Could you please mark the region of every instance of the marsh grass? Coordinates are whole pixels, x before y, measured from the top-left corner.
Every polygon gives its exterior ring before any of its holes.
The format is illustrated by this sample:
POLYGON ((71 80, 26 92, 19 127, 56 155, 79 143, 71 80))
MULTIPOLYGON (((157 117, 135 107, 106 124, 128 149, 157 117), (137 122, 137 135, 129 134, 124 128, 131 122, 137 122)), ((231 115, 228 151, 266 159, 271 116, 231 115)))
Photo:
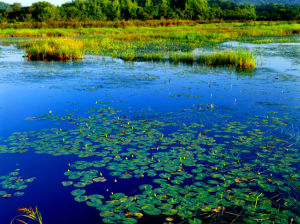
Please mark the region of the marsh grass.
POLYGON ((228 38, 234 39, 239 38, 265 36, 276 36, 296 34, 300 34, 300 24, 296 23, 291 23, 275 22, 271 23, 267 22, 239 23, 206 23, 202 24, 187 22, 188 23, 181 22, 176 25, 167 26, 164 22, 156 21, 151 21, 158 26, 148 26, 147 23, 139 23, 135 25, 136 23, 128 21, 126 22, 125 21, 119 23, 128 25, 122 27, 116 26, 109 26, 105 27, 97 26, 84 26, 76 28, 71 26, 56 28, 39 27, 38 29, 33 27, 24 27, 24 28, 16 26, 3 27, 0 30, 0 37, 57 37, 90 36, 97 36, 110 37, 114 39, 125 40, 145 40, 154 39, 183 40, 200 42, 204 40, 208 42, 218 42, 223 41, 228 38))
POLYGON ((120 58, 126 61, 169 61, 175 63, 184 63, 191 64, 195 63, 202 64, 209 66, 234 66, 239 69, 254 69, 256 63, 255 56, 250 52, 241 50, 224 52, 217 51, 209 54, 200 53, 196 54, 189 53, 194 49, 206 46, 215 46, 225 41, 236 40, 240 41, 266 38, 266 42, 277 35, 281 35, 281 41, 288 41, 289 39, 282 36, 300 32, 300 24, 254 22, 256 23, 219 23, 201 24, 174 26, 146 27, 140 27, 132 26, 124 28, 99 27, 79 28, 52 28, 30 29, 8 29, 0 30, 0 36, 15 36, 40 37, 46 39, 34 39, 23 45, 29 60, 56 60, 60 61, 73 60, 82 58, 84 54, 90 54, 106 56, 110 56, 114 58, 120 58), (177 53, 179 52, 190 52, 188 53, 177 53))
POLYGON ((231 49, 230 51, 215 51, 211 53, 180 52, 160 53, 153 53, 145 54, 141 56, 137 56, 131 55, 120 56, 120 58, 126 61, 160 61, 164 62, 167 61, 176 64, 181 63, 193 65, 191 64, 202 64, 208 66, 227 66, 234 67, 237 69, 246 70, 250 70, 255 69, 256 65, 256 57, 254 53, 247 50, 243 50, 239 49, 235 51, 231 49))
POLYGON ((24 44, 26 55, 28 59, 33 61, 37 60, 52 61, 64 61, 81 59, 84 54, 84 42, 82 41, 72 39, 68 38, 60 38, 56 39, 52 38, 50 39, 40 40, 27 43, 24 44))
POLYGON ((300 40, 295 38, 277 38, 269 37, 271 38, 257 39, 247 40, 248 43, 259 44, 277 43, 289 43, 291 42, 296 43, 300 42, 300 40))
POLYGON ((120 42, 110 38, 94 39, 83 39, 61 38, 48 38, 46 39, 41 39, 20 44, 25 48, 25 50, 28 60, 61 61, 74 60, 81 59, 85 53, 106 56, 110 56, 114 58, 119 58, 125 61, 155 61, 176 63, 195 64, 202 64, 208 66, 229 66, 234 67, 237 69, 251 70, 255 68, 256 62, 256 57, 253 52, 246 50, 239 49, 235 51, 231 49, 230 51, 214 51, 210 53, 194 52, 191 51, 185 52, 180 51, 180 49, 175 49, 168 48, 163 44, 157 49, 146 50, 149 43, 143 42, 120 42))
POLYGON ((231 50, 227 52, 214 52, 210 54, 204 54, 196 56, 195 61, 209 66, 227 66, 227 65, 236 67, 237 69, 241 69, 250 70, 254 69, 256 65, 256 57, 254 53, 247 50, 243 50, 239 49, 235 51, 231 50))

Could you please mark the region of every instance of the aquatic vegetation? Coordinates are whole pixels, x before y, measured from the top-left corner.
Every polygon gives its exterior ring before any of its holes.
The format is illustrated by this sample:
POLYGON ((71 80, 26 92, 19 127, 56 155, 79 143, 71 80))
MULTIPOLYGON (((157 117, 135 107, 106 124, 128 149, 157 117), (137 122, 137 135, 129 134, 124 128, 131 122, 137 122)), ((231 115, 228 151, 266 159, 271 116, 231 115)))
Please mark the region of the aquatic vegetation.
POLYGON ((53 60, 64 61, 74 59, 72 60, 80 59, 83 57, 84 53, 84 46, 82 42, 81 41, 77 41, 72 39, 59 38, 57 39, 48 39, 30 42, 22 45, 26 47, 26 50, 25 50, 28 60, 44 60, 49 61, 53 60))
MULTIPOLYGON (((86 54, 109 55, 115 58, 88 56, 85 61, 65 63, 34 63, 22 60, 22 51, 12 46, 4 47, 1 67, 5 73, 1 77, 8 87, 21 92, 18 84, 24 83, 26 94, 24 102, 18 101, 19 93, 15 92, 16 97, 10 96, 1 105, 0 111, 6 117, 6 109, 12 104, 25 109, 16 116, 12 112, 4 122, 4 136, 0 140, 1 163, 5 170, 17 163, 26 173, 20 172, 23 178, 39 175, 39 180, 32 187, 28 184, 24 197, 13 197, 15 189, 5 190, 5 196, 0 198, 3 207, 13 211, 15 206, 23 205, 24 200, 37 201, 40 208, 49 209, 47 220, 53 223, 59 223, 61 217, 76 222, 78 218, 86 219, 91 223, 235 223, 299 223, 299 146, 298 80, 296 70, 281 74, 278 69, 271 70, 259 68, 252 72, 236 72, 230 69, 201 66, 195 60, 197 54, 219 54, 218 47, 194 49, 200 41, 199 35, 171 34, 172 42, 161 34, 152 39, 142 35, 136 36, 127 29, 127 36, 107 32, 101 37, 81 37, 86 54), (161 61, 167 63, 125 63, 117 58, 128 55, 128 60, 161 61), (33 98, 29 97, 31 90, 42 94, 33 98), (52 190, 52 194, 42 194, 48 190, 52 190), (13 60, 16 52, 18 61, 13 60), (186 67, 183 63, 195 65, 186 67), (91 106, 90 110, 86 111, 86 106, 91 106), (44 191, 35 191, 44 187, 44 191), (42 110, 45 114, 39 115, 42 110)), ((297 52, 292 44, 275 44, 267 48, 266 56, 284 54, 293 61, 297 52)), ((206 35, 217 42, 222 39, 222 35, 216 34, 206 35)), ((4 214, 1 219, 9 223, 14 215, 4 214)), ((219 46, 227 49, 228 44, 219 46)), ((237 68, 233 62, 230 68, 237 68)))
POLYGON ((0 196, 3 198, 9 198, 13 196, 21 196, 24 194, 23 190, 25 190, 28 186, 28 184, 33 182, 35 179, 34 177, 32 178, 25 179, 20 176, 20 171, 21 170, 17 169, 13 172, 9 173, 9 174, 4 176, 0 176, 0 191, 0 196))
POLYGON ((99 21, 101 24, 92 25, 93 21, 90 24, 78 23, 78 25, 82 24, 82 27, 66 26, 59 28, 32 27, 24 28, 24 23, 19 27, 15 23, 11 28, 9 23, 4 24, 0 32, 0 37, 58 37, 91 36, 118 37, 124 40, 139 40, 151 37, 156 39, 165 38, 172 38, 173 40, 182 39, 186 39, 198 41, 203 40, 210 42, 223 40, 228 37, 234 39, 238 37, 273 36, 289 35, 294 34, 299 34, 300 27, 298 23, 291 23, 282 21, 276 22, 262 21, 258 21, 247 23, 240 22, 212 23, 195 23, 195 21, 166 20, 160 21, 108 21, 107 22, 99 21), (168 27, 164 22, 168 22, 171 26, 168 27), (114 23, 119 23, 123 24, 119 26, 114 23), (210 40, 209 38, 215 38, 210 40))
MULTIPOLYGON (((100 104, 100 107, 92 108, 83 116, 68 114, 60 117, 53 113, 35 117, 34 121, 47 119, 69 123, 74 127, 66 130, 52 129, 37 132, 17 133, 6 140, 7 145, 0 147, 2 153, 12 153, 30 151, 58 156, 63 155, 76 155, 81 159, 76 162, 66 164, 65 179, 62 183, 78 203, 85 203, 99 211, 104 223, 136 223, 145 217, 160 216, 165 220, 181 221, 186 223, 217 222, 232 223, 254 223, 262 221, 278 223, 289 223, 290 218, 299 221, 297 213, 299 207, 297 191, 299 190, 299 177, 297 169, 299 149, 297 145, 290 146, 285 140, 269 134, 265 130, 278 126, 285 126, 283 118, 256 116, 243 123, 230 119, 223 125, 215 124, 211 127, 196 123, 180 125, 175 122, 126 118, 121 111, 100 104), (98 191, 90 191, 92 185, 98 191)), ((211 105, 208 105, 207 113, 211 113, 211 105)))
MULTIPOLYGON (((250 40, 246 41, 248 42, 258 44, 276 43, 287 43, 291 42, 291 40, 288 38, 275 39, 273 38, 267 38, 266 39, 262 39, 250 40)), ((297 42, 299 41, 295 40, 292 42, 297 42)))
MULTIPOLYGON (((255 67, 255 56, 250 52, 240 49, 239 51, 223 52, 214 51, 210 54, 205 54, 193 55, 191 52, 196 48, 200 48, 206 46, 214 46, 225 41, 232 40, 238 40, 256 37, 261 37, 275 35, 288 35, 300 29, 298 24, 275 24, 269 25, 262 22, 257 22, 253 24, 235 23, 217 24, 219 23, 207 24, 198 24, 194 26, 164 27, 133 27, 121 29, 115 28, 95 28, 67 29, 63 28, 59 29, 23 29, 15 31, 14 29, 1 30, 0 35, 7 36, 12 36, 16 35, 21 36, 44 37, 49 38, 39 40, 33 39, 26 42, 21 41, 19 45, 24 47, 29 60, 63 60, 78 59, 82 58, 84 54, 93 54, 117 58, 121 58, 127 61, 179 61, 185 63, 200 63, 209 66, 221 65, 222 66, 228 66, 232 65, 240 69, 251 69, 255 67)), ((286 37, 280 40, 286 40, 286 37)))
POLYGON ((175 63, 198 64, 203 64, 207 66, 233 66, 239 69, 254 69, 256 65, 256 58, 253 53, 246 50, 240 50, 240 49, 236 51, 230 50, 229 52, 223 51, 224 52, 201 53, 196 53, 190 52, 186 53, 178 52, 172 52, 167 55, 165 54, 167 53, 161 54, 156 53, 152 54, 147 54, 137 58, 131 57, 121 57, 122 59, 127 60, 133 61, 137 60, 142 61, 169 61, 175 63))
POLYGON ((103 39, 100 41, 82 39, 78 40, 57 38, 45 39, 47 40, 42 39, 33 43, 27 43, 23 44, 26 50, 28 60, 66 60, 83 58, 82 57, 85 51, 92 53, 100 54, 104 56, 107 54, 113 57, 121 58, 125 61, 167 61, 175 63, 199 64, 203 64, 207 66, 233 66, 239 69, 254 69, 256 64, 256 58, 254 53, 244 50, 239 49, 236 51, 231 50, 227 52, 225 51, 215 51, 211 53, 177 52, 169 51, 162 52, 158 50, 150 53, 145 53, 137 51, 138 47, 134 44, 126 45, 121 45, 109 39, 103 39), (109 53, 112 49, 113 53, 109 53))
POLYGON ((34 221, 39 224, 42 224, 42 216, 39 210, 38 211, 38 207, 35 207, 35 211, 32 207, 23 207, 18 209, 17 210, 17 211, 23 213, 20 215, 16 215, 10 223, 11 224, 15 223, 17 222, 25 224, 29 224, 27 222, 22 219, 20 219, 20 217, 30 219, 34 221))

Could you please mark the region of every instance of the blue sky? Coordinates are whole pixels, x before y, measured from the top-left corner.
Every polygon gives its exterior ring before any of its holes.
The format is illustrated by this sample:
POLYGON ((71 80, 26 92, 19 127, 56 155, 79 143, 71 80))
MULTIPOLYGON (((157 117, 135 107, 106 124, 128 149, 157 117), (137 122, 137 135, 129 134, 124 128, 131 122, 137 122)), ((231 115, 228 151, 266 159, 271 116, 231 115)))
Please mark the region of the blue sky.
POLYGON ((21 3, 23 7, 24 6, 30 6, 32 3, 40 1, 47 1, 51 3, 52 4, 57 5, 61 5, 61 4, 66 2, 70 2, 73 0, 0 0, 0 1, 10 4, 17 3, 21 3))

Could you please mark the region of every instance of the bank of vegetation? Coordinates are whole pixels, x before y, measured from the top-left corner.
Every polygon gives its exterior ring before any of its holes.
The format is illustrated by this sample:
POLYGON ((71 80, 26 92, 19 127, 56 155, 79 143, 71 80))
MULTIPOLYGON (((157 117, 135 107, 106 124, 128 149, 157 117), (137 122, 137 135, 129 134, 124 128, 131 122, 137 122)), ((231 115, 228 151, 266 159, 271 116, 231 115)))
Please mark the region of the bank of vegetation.
POLYGON ((92 54, 120 58, 126 61, 155 61, 177 63, 198 64, 202 64, 210 66, 230 66, 239 69, 254 69, 256 64, 256 59, 253 53, 246 50, 230 51, 224 51, 216 48, 217 44, 230 40, 239 40, 241 38, 276 35, 285 35, 290 34, 295 30, 300 30, 299 24, 289 24, 275 23, 269 24, 260 22, 255 24, 233 23, 220 24, 216 23, 210 24, 204 24, 193 26, 167 27, 157 27, 153 28, 145 27, 131 27, 122 29, 114 28, 49 29, 20 29, 15 33, 15 29, 8 29, 0 31, 0 35, 6 37, 13 36, 42 37, 30 40, 26 40, 25 43, 20 42, 19 46, 24 48, 27 56, 29 60, 42 60, 46 61, 55 60, 60 60, 60 61, 81 59, 86 54, 92 54), (208 47, 215 46, 214 50, 210 53, 199 52, 193 53, 194 48, 208 47))
POLYGON ((84 21, 86 25, 93 21, 137 20, 143 21, 163 18, 172 20, 176 19, 206 21, 220 21, 237 20, 241 21, 256 20, 296 20, 300 19, 300 4, 293 5, 287 4, 261 4, 257 5, 246 3, 240 4, 235 2, 224 0, 84 0, 75 0, 60 6, 55 6, 47 2, 38 2, 33 4, 29 7, 24 7, 18 3, 11 5, 0 5, 0 21, 3 26, 14 23, 24 22, 27 27, 30 23, 33 28, 38 23, 44 22, 57 26, 61 25, 64 26, 69 23, 77 25, 84 21))
POLYGON ((17 29, 4 29, 0 31, 0 36, 5 37, 35 37, 32 39, 26 39, 18 43, 20 47, 23 47, 29 60, 42 60, 46 61, 57 60, 61 61, 81 59, 86 54, 90 54, 106 56, 110 56, 114 58, 120 58, 126 61, 157 61, 177 63, 200 64, 211 66, 230 66, 239 69, 254 69, 256 64, 255 54, 246 50, 230 51, 225 52, 217 47, 219 43, 232 40, 239 40, 247 38, 266 37, 266 40, 274 41, 274 36, 286 36, 285 40, 292 34, 300 31, 300 25, 278 22, 254 22, 250 23, 221 23, 199 24, 192 26, 156 27, 129 27, 121 29, 117 28, 65 28, 17 29), (210 53, 199 52, 196 54, 191 52, 196 48, 202 49, 206 46, 214 50, 210 53))
POLYGON ((202 64, 210 66, 230 66, 239 69, 254 69, 256 64, 255 54, 246 50, 226 51, 215 49, 209 53, 198 52, 197 54, 193 53, 195 48, 210 47, 229 40, 240 40, 244 38, 249 38, 292 35, 300 33, 300 25, 297 21, 299 17, 299 5, 269 4, 257 5, 243 4, 222 0, 142 0, 135 1, 129 0, 75 0, 57 7, 47 2, 38 2, 29 7, 23 7, 19 4, 9 5, 0 12, 1 24, 0 37, 36 37, 32 40, 20 41, 19 46, 24 48, 27 60, 61 61, 81 59, 85 54, 93 54, 118 58, 128 61, 166 61, 174 63, 202 64), (254 21, 266 19, 281 21, 254 21), (232 22, 232 20, 239 20, 239 22, 232 22))
POLYGON ((84 39, 58 38, 47 38, 24 43, 19 45, 25 48, 26 55, 28 59, 33 61, 37 60, 50 61, 64 61, 81 59, 86 52, 104 55, 108 55, 114 58, 120 58, 126 61, 132 61, 130 62, 139 61, 166 62, 166 61, 177 64, 179 63, 192 64, 202 64, 208 66, 227 66, 234 67, 237 69, 246 69, 244 70, 254 69, 256 64, 256 59, 254 53, 246 50, 214 51, 210 53, 187 51, 188 52, 175 51, 170 49, 163 51, 156 50, 138 49, 140 45, 132 43, 127 43, 124 47, 120 47, 119 43, 109 46, 110 41, 107 39, 103 41, 84 39))

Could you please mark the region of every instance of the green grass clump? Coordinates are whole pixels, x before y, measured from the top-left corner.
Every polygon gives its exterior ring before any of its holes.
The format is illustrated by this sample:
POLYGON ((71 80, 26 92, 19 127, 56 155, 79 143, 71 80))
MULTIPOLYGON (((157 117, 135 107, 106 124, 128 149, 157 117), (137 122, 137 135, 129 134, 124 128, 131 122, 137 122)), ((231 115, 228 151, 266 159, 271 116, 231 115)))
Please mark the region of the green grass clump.
POLYGON ((83 58, 84 52, 84 42, 79 40, 70 39, 62 38, 49 38, 51 39, 40 40, 28 43, 24 45, 26 49, 25 52, 28 59, 33 61, 37 60, 52 61, 65 61, 73 59, 74 60, 83 58))
POLYGON ((123 55, 119 57, 126 61, 168 61, 177 64, 177 63, 194 64, 202 64, 208 66, 229 66, 234 67, 237 69, 247 70, 251 70, 255 68, 256 64, 256 57, 253 52, 247 50, 243 50, 239 49, 235 51, 231 49, 230 51, 224 51, 220 52, 216 51, 211 53, 181 52, 171 52, 167 54, 162 52, 161 53, 157 52, 145 54, 141 56, 127 55, 123 55))
POLYGON ((256 58, 253 52, 251 52, 247 50, 242 50, 238 49, 237 51, 230 50, 229 52, 215 52, 211 54, 205 54, 199 55, 195 57, 196 62, 204 64, 210 66, 227 66, 227 65, 236 67, 237 69, 241 69, 250 70, 255 68, 256 64, 256 58))

